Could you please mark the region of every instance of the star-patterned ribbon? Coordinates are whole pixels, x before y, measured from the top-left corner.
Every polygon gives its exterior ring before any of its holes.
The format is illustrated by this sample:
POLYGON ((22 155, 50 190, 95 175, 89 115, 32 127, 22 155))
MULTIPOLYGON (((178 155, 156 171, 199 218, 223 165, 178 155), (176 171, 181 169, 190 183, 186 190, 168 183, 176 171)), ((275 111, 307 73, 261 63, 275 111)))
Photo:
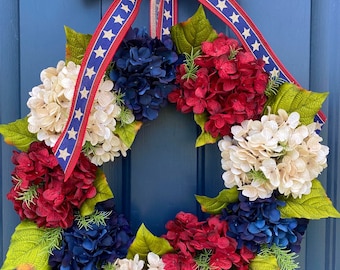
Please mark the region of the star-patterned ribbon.
POLYGON ((177 24, 177 0, 150 0, 150 36, 154 38, 157 37, 161 40, 166 36, 170 36, 170 30, 173 25, 177 24))
MULTIPOLYGON (((285 81, 294 83, 298 85, 297 81, 294 78, 288 71, 275 54, 259 30, 250 18, 238 3, 234 0, 199 0, 199 2, 220 18, 223 22, 229 26, 241 42, 245 49, 253 53, 254 56, 258 59, 262 59, 265 63, 264 69, 274 77, 281 78, 285 81)), ((326 118, 321 110, 315 117, 315 121, 316 121, 322 124, 325 122, 326 118)))
MULTIPOLYGON (((96 92, 105 72, 107 67, 124 37, 137 15, 141 0, 121 0, 113 2, 99 24, 88 46, 82 62, 76 85, 70 113, 67 123, 53 150, 59 162, 65 173, 65 181, 68 179, 76 164, 80 154, 90 113, 96 92)), ((297 83, 293 77, 286 69, 277 57, 253 22, 235 0, 197 0, 211 11, 230 27, 242 43, 245 48, 251 52, 258 59, 262 59, 265 63, 264 69, 274 77, 279 77, 287 81, 297 83)), ((150 0, 150 23, 156 25, 150 27, 151 35, 155 35, 161 39, 165 36, 170 34, 170 28, 177 23, 177 0, 150 0)), ((316 122, 324 123, 326 118, 324 114, 320 111, 315 118, 316 122)))
POLYGON ((53 150, 65 174, 65 181, 68 179, 76 164, 81 151, 89 116, 98 87, 105 73, 107 67, 111 61, 119 45, 125 36, 128 30, 137 16, 141 0, 125 0, 117 1, 115 0, 111 5, 100 22, 95 32, 90 41, 85 53, 75 87, 75 91, 69 116, 67 123, 53 150))

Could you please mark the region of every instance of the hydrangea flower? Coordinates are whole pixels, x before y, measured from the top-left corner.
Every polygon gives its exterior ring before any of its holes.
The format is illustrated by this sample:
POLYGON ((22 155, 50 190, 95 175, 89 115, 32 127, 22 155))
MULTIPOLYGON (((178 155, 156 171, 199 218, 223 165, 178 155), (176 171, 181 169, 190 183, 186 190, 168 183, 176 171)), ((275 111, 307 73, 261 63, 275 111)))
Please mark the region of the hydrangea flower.
POLYGON ((82 154, 80 156, 74 170, 68 180, 64 182, 64 173, 50 147, 46 146, 44 142, 33 142, 30 146, 27 152, 13 152, 12 161, 15 166, 12 175, 12 180, 13 186, 7 196, 8 199, 13 202, 15 211, 17 212, 22 220, 26 218, 35 222, 40 227, 56 227, 67 228, 72 225, 74 218, 74 210, 79 209, 85 200, 96 196, 96 189, 93 184, 96 177, 96 173, 97 167, 93 164, 82 154))
POLYGON ((221 218, 229 223, 229 228, 227 235, 237 240, 239 247, 245 246, 254 252, 260 251, 262 245, 272 246, 274 244, 281 248, 286 248, 296 253, 300 251, 300 244, 308 223, 308 219, 297 219, 293 218, 285 219, 280 219, 280 211, 278 210, 278 206, 284 206, 285 203, 277 199, 273 195, 269 198, 251 201, 240 193, 239 196, 239 201, 228 205, 227 209, 224 210, 221 218))
MULTIPOLYGON (((129 225, 126 219, 121 215, 117 214, 114 210, 113 200, 112 199, 99 203, 95 206, 97 211, 94 215, 101 215, 105 218, 100 219, 94 217, 86 224, 89 226, 80 226, 83 224, 79 220, 74 222, 73 226, 64 232, 61 248, 53 250, 52 254, 49 258, 49 265, 54 269, 68 269, 72 270, 83 269, 99 269, 107 263, 113 263, 119 258, 125 258, 128 248, 132 242, 133 236, 129 225)), ((121 268, 125 270, 130 268, 121 268)))
POLYGON ((209 117, 204 126, 205 131, 209 133, 214 137, 229 135, 232 125, 238 124, 247 119, 257 119, 261 114, 266 100, 265 91, 268 80, 268 74, 263 71, 264 62, 255 58, 250 52, 246 52, 235 39, 229 38, 223 34, 220 34, 213 42, 203 42, 201 47, 202 55, 192 55, 187 59, 185 63, 177 67, 176 83, 180 86, 168 95, 169 102, 176 103, 178 110, 184 113, 192 112, 196 114, 206 113, 209 117), (187 71, 191 69, 197 72, 187 71))
POLYGON ((312 180, 316 178, 327 165, 327 157, 329 150, 327 146, 321 144, 322 138, 315 131, 316 127, 315 123, 307 125, 301 125, 299 120, 300 116, 296 111, 288 115, 286 111, 279 109, 278 115, 272 114, 262 116, 260 120, 245 120, 241 124, 233 126, 231 130, 232 137, 226 136, 217 143, 221 152, 222 162, 222 167, 225 171, 223 174, 224 185, 228 188, 238 186, 244 196, 249 197, 250 201, 259 198, 270 198, 274 190, 278 190, 281 194, 297 198, 310 193, 312 185, 312 180))
MULTIPOLYGON (((52 67, 45 69, 41 72, 40 77, 42 84, 34 87, 30 93, 30 97, 27 102, 27 105, 30 110, 28 117, 28 130, 32 133, 36 133, 39 140, 44 141, 49 146, 53 147, 64 128, 68 118, 74 92, 76 81, 81 67, 70 61, 66 65, 64 61, 59 61, 56 68, 52 67)), ((112 91, 113 87, 113 82, 107 78, 103 78, 98 88, 90 115, 88 125, 86 131, 84 145, 85 143, 84 151, 94 164, 101 165, 105 162, 109 161, 120 155, 126 155, 127 147, 114 133, 118 121, 129 119, 129 123, 134 121, 133 117, 121 117, 122 105, 116 92, 112 91)))
POLYGON ((159 110, 167 104, 167 96, 173 90, 175 86, 172 82, 175 78, 175 69, 174 65, 178 58, 173 46, 171 39, 169 38, 162 42, 156 38, 152 39, 145 31, 137 29, 131 29, 119 47, 114 57, 115 65, 112 71, 113 80, 115 81, 115 88, 124 94, 124 99, 126 106, 132 110, 137 120, 145 121, 146 120, 153 120, 158 117, 159 110))
POLYGON ((116 270, 142 270, 144 266, 145 262, 143 260, 139 260, 139 255, 137 254, 136 253, 133 260, 132 260, 124 258, 125 259, 118 259, 115 263, 116 270))
POLYGON ((149 252, 147 256, 147 268, 143 268, 145 265, 145 261, 139 259, 139 255, 137 254, 136 253, 133 259, 126 259, 128 258, 121 259, 117 259, 113 265, 115 270, 140 270, 144 269, 151 270, 163 270, 164 268, 164 264, 161 258, 156 254, 152 252, 149 252))
POLYGON ((209 217, 206 221, 198 221, 197 217, 190 213, 179 212, 176 216, 175 220, 171 220, 166 224, 167 232, 163 237, 167 239, 176 252, 163 255, 162 257, 166 270, 187 269, 195 269, 199 267, 206 267, 202 269, 233 269, 234 266, 238 269, 248 269, 249 262, 255 255, 245 247, 241 247, 237 250, 237 241, 227 235, 228 225, 226 221, 220 219, 218 215, 209 217))

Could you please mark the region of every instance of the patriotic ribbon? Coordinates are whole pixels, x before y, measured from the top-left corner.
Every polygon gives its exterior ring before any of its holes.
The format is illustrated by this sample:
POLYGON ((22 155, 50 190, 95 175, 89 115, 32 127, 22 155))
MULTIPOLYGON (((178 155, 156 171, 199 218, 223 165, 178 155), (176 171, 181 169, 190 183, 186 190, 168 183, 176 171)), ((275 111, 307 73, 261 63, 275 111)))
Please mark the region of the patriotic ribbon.
POLYGON ((156 38, 157 36, 158 19, 160 10, 160 4, 161 0, 150 0, 150 5, 149 3, 150 9, 150 28, 149 33, 152 38, 156 38))
MULTIPOLYGON (((89 116, 98 87, 111 60, 128 30, 137 16, 141 0, 122 0, 113 2, 99 24, 88 46, 81 65, 75 88, 75 92, 72 103, 71 109, 67 123, 53 150, 59 162, 65 173, 65 181, 68 179, 76 164, 81 151, 89 116)), ((264 69, 274 77, 279 77, 286 81, 297 83, 293 76, 289 73, 268 44, 258 29, 246 13, 238 4, 235 0, 197 0, 216 15, 226 24, 231 28, 246 49, 251 52, 258 59, 262 59, 265 63, 264 69)), ((170 34, 170 28, 177 23, 177 0, 150 0, 150 35, 161 39, 170 34)), ((314 120, 324 124, 326 116, 320 111, 314 120)))
POLYGON ((170 36, 170 30, 173 25, 177 24, 177 0, 150 0, 150 36, 153 38, 158 37, 161 41, 166 36, 170 36))
POLYGON ((65 173, 65 181, 68 179, 76 164, 81 151, 89 116, 98 87, 105 73, 106 69, 117 49, 136 17, 140 6, 141 0, 122 0, 113 2, 105 14, 92 37, 85 53, 75 87, 75 91, 69 116, 67 123, 62 133, 54 147, 53 151, 65 173))
MULTIPOLYGON (((249 51, 258 59, 262 59, 265 63, 264 69, 274 77, 279 77, 286 81, 294 83, 298 85, 297 81, 293 77, 284 66, 275 54, 259 30, 250 18, 238 3, 234 0, 197 0, 229 26, 241 42, 244 47, 249 51)), ((315 121, 322 123, 327 119, 321 110, 315 117, 315 121)))

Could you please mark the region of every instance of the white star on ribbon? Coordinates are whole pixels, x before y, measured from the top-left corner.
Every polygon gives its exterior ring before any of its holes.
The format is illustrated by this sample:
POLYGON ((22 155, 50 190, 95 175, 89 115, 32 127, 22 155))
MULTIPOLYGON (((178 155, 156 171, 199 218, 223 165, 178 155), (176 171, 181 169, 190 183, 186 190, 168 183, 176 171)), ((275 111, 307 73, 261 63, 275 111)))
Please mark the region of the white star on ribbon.
POLYGON ((170 35, 170 32, 169 27, 164 28, 162 29, 163 31, 163 35, 170 35))
POLYGON ((60 148, 59 153, 59 154, 58 158, 62 158, 65 162, 67 158, 69 155, 70 157, 70 155, 67 150, 67 148, 63 149, 65 150, 61 150, 60 148))
POLYGON ((168 20, 173 17, 171 15, 170 12, 171 11, 166 10, 164 12, 164 17, 168 20))
POLYGON ((90 67, 92 68, 87 68, 86 71, 85 77, 86 75, 89 79, 93 78, 91 77, 97 73, 94 71, 94 67, 90 67))
POLYGON ((170 0, 165 0, 165 1, 168 5, 170 2, 170 0))
POLYGON ((125 19, 120 16, 120 14, 116 15, 118 16, 113 16, 114 20, 114 23, 118 23, 122 25, 125 20, 125 19))
POLYGON ((75 115, 74 118, 78 119, 80 121, 83 115, 82 110, 81 112, 81 108, 80 108, 75 111, 75 115))
POLYGON ((274 67, 272 71, 270 71, 271 76, 277 78, 279 77, 279 73, 280 73, 278 69, 275 67, 274 67))
POLYGON ((89 98, 88 97, 89 90, 86 89, 86 87, 84 87, 83 90, 80 91, 81 97, 82 100, 84 98, 85 99, 89 98))
POLYGON ((66 133, 68 133, 68 137, 69 139, 73 139, 76 140, 76 136, 78 132, 74 130, 74 127, 71 127, 73 128, 66 133))
POLYGON ((135 0, 128 0, 132 3, 135 4, 135 0))
POLYGON ((323 124, 317 121, 315 123, 315 130, 320 130, 321 132, 323 124))
POLYGON ((113 35, 111 28, 109 31, 103 30, 104 33, 103 38, 107 38, 110 42, 112 38, 113 37, 116 35, 114 33, 113 35))
POLYGON ((218 8, 222 11, 223 11, 223 9, 227 8, 225 1, 226 2, 225 0, 219 0, 217 5, 215 6, 218 8))
POLYGON ((250 32, 250 28, 244 28, 243 32, 242 33, 243 36, 246 40, 248 36, 249 38, 251 36, 250 32))
POLYGON ((269 64, 269 56, 267 56, 263 55, 262 60, 266 63, 264 64, 269 64))
POLYGON ((259 51, 259 48, 261 44, 256 40, 255 41, 252 45, 251 43, 251 45, 253 49, 252 48, 253 53, 255 51, 259 51))
POLYGON ((121 7, 122 11, 123 10, 127 13, 129 13, 131 11, 128 6, 129 5, 126 5, 122 4, 121 7))
POLYGON ((233 24, 237 23, 235 22, 239 23, 239 16, 241 15, 237 15, 234 11, 232 15, 232 16, 229 17, 232 21, 233 24))
POLYGON ((96 55, 95 58, 102 57, 100 58, 104 58, 104 55, 107 50, 104 50, 100 45, 99 48, 95 50, 94 51, 96 55))

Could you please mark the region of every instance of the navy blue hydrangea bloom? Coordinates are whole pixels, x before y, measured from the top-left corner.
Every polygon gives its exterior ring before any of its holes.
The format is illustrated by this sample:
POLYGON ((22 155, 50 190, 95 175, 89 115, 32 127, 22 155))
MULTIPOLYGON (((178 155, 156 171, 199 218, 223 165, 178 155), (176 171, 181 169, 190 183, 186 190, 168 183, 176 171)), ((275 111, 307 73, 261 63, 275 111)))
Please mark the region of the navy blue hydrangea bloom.
POLYGON ((260 251, 261 245, 266 244, 270 246, 274 244, 282 248, 286 248, 296 253, 300 252, 300 244, 308 223, 308 219, 297 219, 293 218, 285 219, 280 219, 280 211, 278 210, 278 206, 284 206, 285 202, 278 200, 273 194, 270 198, 264 199, 258 199, 254 201, 251 201, 240 193, 239 196, 239 202, 230 204, 228 206, 223 212, 221 218, 227 221, 229 226, 228 235, 236 239, 240 248, 244 245, 254 252, 260 251))
POLYGON ((84 228, 78 228, 76 221, 73 226, 65 231, 63 237, 60 249, 54 249, 49 259, 49 264, 53 269, 70 270, 77 270, 83 269, 87 270, 98 269, 109 262, 113 262, 118 258, 122 258, 126 257, 127 251, 133 240, 133 234, 127 221, 122 215, 118 215, 115 211, 111 210, 114 209, 113 201, 111 198, 110 200, 97 204, 96 209, 100 211, 113 211, 112 212, 106 222, 106 226, 93 224, 92 229, 88 230, 84 228))
POLYGON ((167 38, 162 42, 156 38, 152 38, 143 30, 135 29, 130 30, 119 47, 113 59, 115 64, 111 76, 113 81, 115 81, 115 89, 124 94, 123 98, 126 106, 133 111, 136 119, 142 121, 149 120, 153 120, 158 117, 159 110, 167 104, 167 96, 175 87, 174 81, 175 77, 175 64, 179 57, 174 50, 174 46, 171 39, 167 38))

